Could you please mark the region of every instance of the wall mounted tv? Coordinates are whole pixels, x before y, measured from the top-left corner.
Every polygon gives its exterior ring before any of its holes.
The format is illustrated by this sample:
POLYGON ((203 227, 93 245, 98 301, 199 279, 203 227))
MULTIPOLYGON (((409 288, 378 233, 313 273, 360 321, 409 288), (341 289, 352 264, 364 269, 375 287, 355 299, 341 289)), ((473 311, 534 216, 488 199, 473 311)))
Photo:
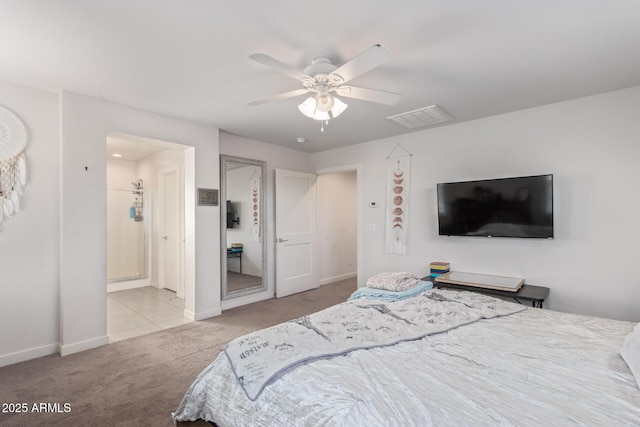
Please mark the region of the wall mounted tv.
POLYGON ((239 225, 239 218, 236 218, 237 214, 236 207, 235 203, 233 203, 229 200, 227 200, 226 203, 227 228, 234 228, 239 225))
POLYGON ((439 234, 450 236, 519 237, 524 238, 545 238, 549 239, 554 237, 553 213, 553 174, 544 175, 437 184, 439 234))

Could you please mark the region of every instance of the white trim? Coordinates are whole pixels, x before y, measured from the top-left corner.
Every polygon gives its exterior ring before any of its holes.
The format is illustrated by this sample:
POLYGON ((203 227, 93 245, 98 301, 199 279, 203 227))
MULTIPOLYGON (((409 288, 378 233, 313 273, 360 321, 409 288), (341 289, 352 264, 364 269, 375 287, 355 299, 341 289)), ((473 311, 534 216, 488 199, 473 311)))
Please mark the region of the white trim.
POLYGON ((112 292, 126 290, 135 289, 150 286, 151 284, 149 277, 145 277, 147 278, 139 279, 127 280, 112 282, 107 283, 107 293, 112 292))
POLYGON ((315 170, 314 173, 318 175, 326 174, 331 173, 345 172, 354 171, 360 172, 361 164, 357 163, 358 164, 351 164, 333 167, 320 169, 315 170))
POLYGON ((109 344, 109 337, 105 335, 105 336, 100 337, 87 340, 67 345, 59 345, 59 352, 61 356, 65 356, 87 350, 103 346, 109 344))
POLYGON ((272 290, 265 290, 265 291, 244 296, 229 299, 221 301, 221 307, 222 311, 241 306, 245 305, 274 298, 274 294, 272 290))
POLYGON ((343 280, 345 280, 351 278, 357 277, 357 271, 353 271, 355 272, 346 273, 341 275, 335 276, 320 280, 319 283, 320 285, 324 285, 337 282, 343 280))
POLYGON ((58 353, 59 348, 59 344, 50 344, 47 345, 4 355, 0 355, 0 367, 6 366, 26 361, 33 359, 50 355, 58 353))
POLYGON ((183 313, 185 317, 193 321, 197 321, 206 319, 217 316, 222 314, 222 310, 219 308, 211 310, 202 312, 194 313, 189 310, 185 309, 183 313))

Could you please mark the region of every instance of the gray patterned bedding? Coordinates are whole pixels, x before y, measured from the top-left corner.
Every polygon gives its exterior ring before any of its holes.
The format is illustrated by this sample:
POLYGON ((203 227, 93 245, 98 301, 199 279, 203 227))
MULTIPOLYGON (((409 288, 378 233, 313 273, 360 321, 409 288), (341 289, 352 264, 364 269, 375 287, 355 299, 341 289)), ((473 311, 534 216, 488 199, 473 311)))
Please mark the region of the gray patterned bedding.
POLYGON ((266 385, 297 366, 317 360, 346 354, 352 351, 387 346, 450 330, 479 320, 508 315, 525 309, 525 307, 478 294, 439 290, 425 293, 406 300, 386 303, 368 300, 348 301, 310 315, 255 332, 233 340, 223 349, 241 386, 245 391, 250 400, 255 400, 266 385))
POLYGON ((438 290, 432 290, 411 299, 374 308, 368 306, 381 304, 366 300, 357 300, 339 305, 283 326, 257 332, 233 341, 193 383, 174 415, 176 421, 208 420, 220 426, 319 425, 343 426, 374 425, 432 426, 485 425, 638 425, 640 418, 640 389, 618 351, 635 324, 631 323, 528 308, 472 293, 438 290), (270 351, 244 364, 241 355, 258 342, 269 342, 270 351), (297 347, 296 351, 285 350, 286 357, 278 359, 275 347, 287 344, 297 347), (393 332, 381 338, 371 331, 389 323, 393 332), (238 377, 258 379, 253 386, 246 390, 238 377), (359 336, 355 346, 347 336, 359 336), (275 361, 274 365, 264 364, 265 360, 275 361))

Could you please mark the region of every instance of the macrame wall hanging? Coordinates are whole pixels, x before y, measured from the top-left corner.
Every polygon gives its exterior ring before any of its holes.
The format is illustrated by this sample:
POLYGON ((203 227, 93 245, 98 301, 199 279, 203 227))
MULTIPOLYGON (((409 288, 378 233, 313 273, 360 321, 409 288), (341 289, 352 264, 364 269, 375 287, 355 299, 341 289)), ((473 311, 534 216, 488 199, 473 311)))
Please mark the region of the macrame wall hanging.
POLYGON ((255 168, 252 175, 250 178, 250 199, 251 201, 250 206, 252 206, 251 213, 251 226, 250 231, 253 242, 261 242, 261 213, 260 208, 262 195, 261 192, 262 185, 261 184, 261 176, 255 168))
POLYGON ((14 214, 20 210, 20 201, 26 181, 26 165, 24 151, 27 141, 27 131, 23 122, 14 113, 0 105, 0 224, 14 214))
POLYGON ((411 172, 411 160, 412 154, 398 143, 387 157, 387 188, 386 211, 386 253, 404 255, 406 255, 409 220, 408 214, 410 201, 409 196, 411 172))

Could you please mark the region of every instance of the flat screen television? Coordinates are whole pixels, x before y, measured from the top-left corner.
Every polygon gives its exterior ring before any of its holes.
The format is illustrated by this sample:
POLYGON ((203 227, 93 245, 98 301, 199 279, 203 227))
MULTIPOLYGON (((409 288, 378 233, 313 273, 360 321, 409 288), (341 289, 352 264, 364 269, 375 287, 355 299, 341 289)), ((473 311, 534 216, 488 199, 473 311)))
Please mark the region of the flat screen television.
POLYGON ((227 228, 235 228, 236 224, 240 223, 239 222, 236 218, 236 211, 234 203, 233 203, 229 200, 226 201, 227 228))
POLYGON ((450 236, 519 237, 524 238, 545 238, 550 239, 554 237, 553 211, 553 174, 543 175, 472 181, 444 183, 437 184, 438 216, 439 234, 450 236))

